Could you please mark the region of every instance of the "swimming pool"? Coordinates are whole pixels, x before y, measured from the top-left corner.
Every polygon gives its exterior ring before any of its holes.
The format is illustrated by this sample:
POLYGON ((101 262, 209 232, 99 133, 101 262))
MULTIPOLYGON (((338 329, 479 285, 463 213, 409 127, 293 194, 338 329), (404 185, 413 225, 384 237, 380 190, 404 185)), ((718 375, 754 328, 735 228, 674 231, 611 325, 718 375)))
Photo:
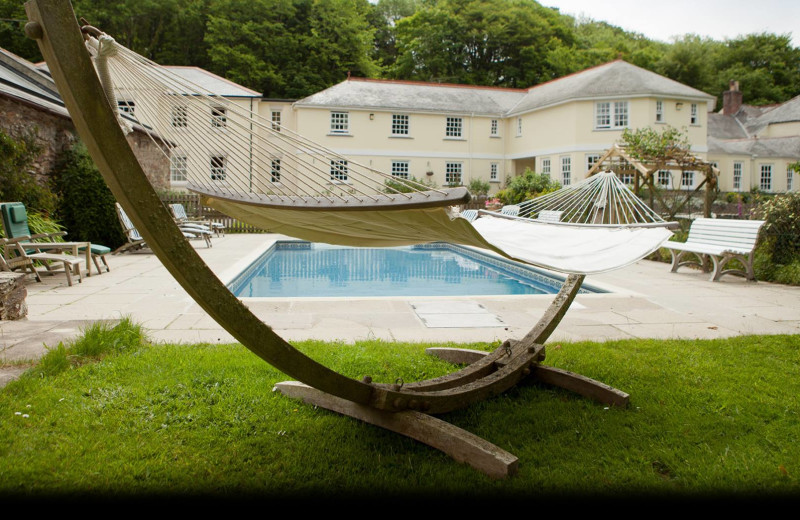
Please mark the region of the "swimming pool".
MULTIPOLYGON (((536 294, 553 294, 558 292, 564 279, 525 265, 482 253, 472 249, 445 243, 437 243, 395 248, 351 248, 299 241, 278 241, 229 283, 228 287, 235 296, 246 298, 317 297, 449 296, 536 294)), ((581 292, 606 292, 594 287, 584 286, 581 292)))

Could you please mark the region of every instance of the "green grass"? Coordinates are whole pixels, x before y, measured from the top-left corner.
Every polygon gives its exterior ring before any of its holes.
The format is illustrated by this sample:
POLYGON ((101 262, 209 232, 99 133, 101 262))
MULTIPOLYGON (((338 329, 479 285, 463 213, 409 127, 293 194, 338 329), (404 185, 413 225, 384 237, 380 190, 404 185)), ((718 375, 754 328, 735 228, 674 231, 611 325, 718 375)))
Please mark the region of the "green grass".
MULTIPOLYGON (((629 409, 610 408, 562 390, 535 385, 520 387, 494 399, 441 417, 515 454, 520 460, 518 476, 500 482, 492 480, 433 449, 393 433, 286 398, 271 388, 286 377, 239 345, 149 345, 140 329, 125 320, 119 326, 87 330, 86 340, 54 349, 46 360, 0 392, 0 495, 16 497, 67 496, 77 492, 111 497, 197 495, 217 497, 246 496, 429 496, 538 497, 559 495, 705 497, 710 495, 743 496, 796 496, 800 489, 800 405, 800 336, 755 336, 703 341, 628 341, 549 344, 545 363, 587 375, 632 394, 629 409)), ((453 366, 424 354, 425 345, 368 341, 353 345, 303 341, 297 347, 324 364, 353 377, 372 376, 376 382, 411 381, 452 372, 453 366)), ((467 347, 491 350, 496 345, 476 344, 467 347)))

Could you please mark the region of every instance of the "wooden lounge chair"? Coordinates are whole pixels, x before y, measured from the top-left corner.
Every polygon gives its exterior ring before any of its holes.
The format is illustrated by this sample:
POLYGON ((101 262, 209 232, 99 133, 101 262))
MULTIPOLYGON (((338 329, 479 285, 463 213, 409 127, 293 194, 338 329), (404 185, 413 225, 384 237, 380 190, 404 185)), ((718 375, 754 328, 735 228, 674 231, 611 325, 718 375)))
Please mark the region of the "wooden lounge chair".
MULTIPOLYGON (((116 210, 124 232, 129 242, 124 244, 115 250, 113 254, 118 254, 127 251, 132 251, 148 247, 144 239, 132 222, 120 204, 116 203, 116 210)), ((198 230, 192 230, 181 228, 184 237, 188 240, 199 238, 203 238, 208 246, 211 247, 210 242, 210 232, 200 234, 198 230)))
POLYGON ((221 223, 215 222, 208 220, 188 217, 187 213, 183 204, 177 203, 168 205, 176 221, 180 225, 192 225, 196 224, 214 232, 218 237, 221 233, 224 237, 225 226, 221 223))
POLYGON ((4 270, 13 270, 21 268, 25 273, 29 268, 37 281, 42 282, 40 274, 35 267, 35 262, 39 262, 46 266, 48 274, 54 274, 58 272, 51 268, 53 264, 62 264, 69 287, 73 285, 73 275, 77 276, 79 282, 82 282, 81 266, 83 262, 82 258, 66 254, 38 252, 34 253, 28 253, 23 243, 31 238, 23 236, 12 239, 0 238, 0 245, 3 249, 3 259, 0 266, 4 270))
POLYGON ((68 233, 62 231, 51 233, 34 234, 30 231, 27 212, 23 203, 19 202, 0 203, 0 211, 6 238, 12 239, 26 237, 20 244, 24 247, 27 254, 50 252, 52 253, 68 251, 75 257, 83 256, 85 259, 87 276, 90 276, 90 261, 93 260, 100 274, 99 257, 108 269, 108 265, 105 256, 111 250, 104 246, 86 241, 64 241, 60 238, 68 233))

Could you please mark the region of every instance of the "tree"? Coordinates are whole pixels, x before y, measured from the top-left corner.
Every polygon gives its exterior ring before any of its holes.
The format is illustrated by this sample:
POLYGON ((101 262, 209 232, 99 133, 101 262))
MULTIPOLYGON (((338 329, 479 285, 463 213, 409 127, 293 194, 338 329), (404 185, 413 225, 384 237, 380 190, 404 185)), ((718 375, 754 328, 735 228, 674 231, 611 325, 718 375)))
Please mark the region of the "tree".
POLYGON ((514 177, 509 181, 507 187, 499 192, 497 196, 500 201, 507 205, 516 204, 559 189, 561 187, 559 183, 548 176, 536 173, 528 167, 522 174, 514 177))
POLYGON ((400 19, 396 27, 398 55, 395 65, 388 73, 393 77, 431 81, 512 87, 527 87, 557 77, 561 71, 559 67, 552 67, 548 56, 562 47, 572 46, 573 33, 567 19, 552 9, 543 7, 533 0, 441 0, 426 5, 412 16, 400 19))
POLYGON ((724 46, 716 41, 691 34, 687 34, 680 38, 676 39, 655 67, 657 72, 669 78, 707 93, 714 93, 718 91, 716 84, 716 61, 720 53, 724 52, 724 46))

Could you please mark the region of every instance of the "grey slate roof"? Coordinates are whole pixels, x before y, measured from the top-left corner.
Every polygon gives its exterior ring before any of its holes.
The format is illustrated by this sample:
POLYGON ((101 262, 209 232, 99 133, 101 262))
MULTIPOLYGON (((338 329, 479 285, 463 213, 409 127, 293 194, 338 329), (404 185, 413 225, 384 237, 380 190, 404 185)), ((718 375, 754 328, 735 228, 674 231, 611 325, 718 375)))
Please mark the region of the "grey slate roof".
POLYGON ((706 93, 621 60, 611 62, 582 71, 532 87, 527 96, 509 113, 516 114, 576 99, 633 97, 640 96, 654 96, 703 101, 708 101, 712 106, 716 98, 706 93))
POLYGON ((31 63, 5 50, 0 47, 0 94, 7 96, 69 119, 68 113, 64 105, 50 76, 44 73, 31 63))
POLYGON ((237 84, 198 67, 176 66, 164 66, 164 68, 178 75, 182 78, 202 88, 219 95, 229 97, 261 97, 260 93, 237 84))
POLYGON ((297 106, 340 108, 350 108, 423 111, 436 112, 470 113, 501 116, 513 107, 527 92, 522 89, 510 89, 416 82, 351 78, 322 91, 297 101, 297 106))
POLYGON ((719 113, 708 112, 708 135, 721 139, 747 139, 749 136, 744 127, 736 117, 719 113))
POLYGON ((796 136, 765 138, 756 138, 725 140, 714 137, 709 134, 708 141, 709 153, 721 153, 737 155, 757 155, 760 157, 776 157, 793 158, 800 157, 800 136, 796 136))
POLYGON ((336 108, 349 108, 468 113, 503 116, 513 115, 576 99, 622 97, 653 95, 681 99, 715 102, 715 97, 623 61, 617 60, 524 90, 460 85, 442 85, 421 82, 369 80, 352 78, 296 102, 297 106, 336 108))

